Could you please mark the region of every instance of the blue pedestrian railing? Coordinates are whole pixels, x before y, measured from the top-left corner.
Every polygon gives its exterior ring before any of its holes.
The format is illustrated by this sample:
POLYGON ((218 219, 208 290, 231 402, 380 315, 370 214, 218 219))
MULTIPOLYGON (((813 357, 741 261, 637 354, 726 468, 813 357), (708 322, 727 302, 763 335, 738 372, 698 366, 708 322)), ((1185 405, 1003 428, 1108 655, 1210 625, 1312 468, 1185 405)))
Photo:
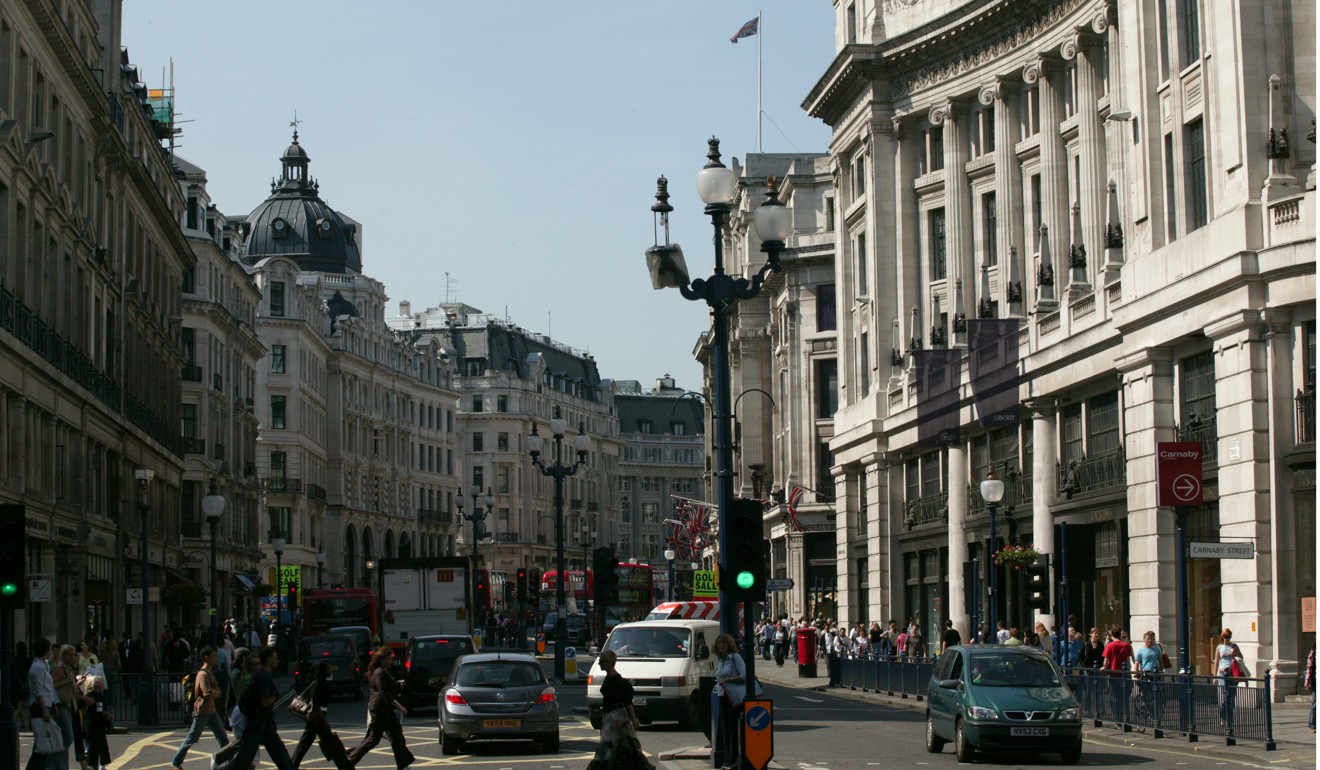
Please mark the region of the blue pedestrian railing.
POLYGON ((867 691, 923 700, 926 695, 926 688, 934 669, 935 658, 913 658, 884 656, 869 653, 861 656, 853 655, 842 658, 840 662, 840 686, 855 690, 867 691))
POLYGON ((1135 729, 1145 731, 1158 739, 1171 732, 1182 735, 1191 743, 1203 736, 1222 738, 1227 745, 1235 745, 1238 740, 1260 741, 1271 751, 1276 749, 1272 728, 1272 703, 1268 670, 1261 678, 1225 678, 1214 676, 1167 673, 1143 673, 1134 678, 1131 671, 1112 674, 1104 670, 1074 668, 1066 670, 1068 681, 1078 700, 1084 719, 1092 720, 1096 727, 1110 722, 1126 732, 1135 729))

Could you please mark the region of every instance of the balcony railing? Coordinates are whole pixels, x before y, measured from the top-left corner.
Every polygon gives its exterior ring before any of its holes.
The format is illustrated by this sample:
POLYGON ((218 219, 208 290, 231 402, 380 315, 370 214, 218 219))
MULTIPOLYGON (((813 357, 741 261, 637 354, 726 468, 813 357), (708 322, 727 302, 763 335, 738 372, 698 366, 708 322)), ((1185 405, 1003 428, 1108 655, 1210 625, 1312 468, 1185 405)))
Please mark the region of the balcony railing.
POLYGON ((511 532, 502 532, 495 534, 495 543, 516 544, 520 542, 517 533, 511 532))
POLYGON ((306 493, 307 497, 312 500, 316 500, 324 502, 326 499, 326 492, 325 488, 317 484, 311 483, 307 483, 306 493))
POLYGON ((453 515, 451 512, 422 508, 417 511, 419 520, 423 522, 446 525, 453 523, 453 515))
POLYGON ((206 455, 206 440, 202 438, 188 437, 183 437, 183 445, 185 454, 193 454, 206 455))
POLYGON ((1124 450, 1120 447, 1114 450, 1102 453, 1097 453, 1064 463, 1056 463, 1059 496, 1070 499, 1075 494, 1123 486, 1126 482, 1126 460, 1124 450))
POLYGON ((268 493, 278 494, 282 493, 287 494, 301 494, 303 490, 301 479, 293 478, 267 478, 262 480, 264 489, 268 493))
POLYGON ((818 479, 815 494, 816 502, 826 504, 835 502, 835 498, 836 488, 834 478, 826 478, 818 479))
MULTIPOLYGON (((1004 496, 997 510, 1003 514, 1024 506, 1029 509, 1031 505, 1033 476, 1030 471, 1023 473, 1016 470, 1018 462, 1016 457, 1003 463, 1002 470, 996 469, 996 476, 1004 481, 1004 496)), ((968 486, 969 515, 975 516, 987 513, 987 509, 980 492, 979 482, 968 486)))
POLYGON ((195 382, 200 383, 202 380, 202 370, 200 366, 192 365, 183 366, 182 373, 182 380, 188 382, 195 382))
POLYGON ((573 498, 569 501, 570 503, 569 508, 573 510, 581 510, 583 507, 583 500, 580 498, 573 498))
POLYGON ((1217 419, 1214 415, 1203 419, 1192 417, 1183 427, 1175 426, 1175 436, 1177 441, 1184 442, 1199 442, 1202 446, 1202 459, 1204 467, 1217 467, 1217 419))
POLYGON ((942 523, 947 520, 948 502, 948 492, 941 492, 937 494, 922 497, 906 502, 904 509, 904 526, 908 529, 929 524, 942 523))
POLYGON ((1296 407, 1296 444, 1314 443, 1316 436, 1316 395, 1314 389, 1306 391, 1298 391, 1295 399, 1296 407))

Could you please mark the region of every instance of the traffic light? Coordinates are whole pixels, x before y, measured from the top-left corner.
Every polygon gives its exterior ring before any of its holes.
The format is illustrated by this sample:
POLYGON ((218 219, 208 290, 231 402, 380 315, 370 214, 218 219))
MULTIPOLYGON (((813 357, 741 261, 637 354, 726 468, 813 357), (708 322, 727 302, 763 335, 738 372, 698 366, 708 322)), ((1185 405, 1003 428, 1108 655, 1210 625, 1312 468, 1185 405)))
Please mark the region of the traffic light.
POLYGON ((615 555, 612 548, 604 547, 596 549, 594 556, 594 583, 597 606, 603 606, 620 603, 620 578, 618 572, 619 560, 615 555))
POLYGON ((1044 612, 1050 611, 1052 605, 1051 596, 1049 558, 1048 554, 1041 554, 1036 561, 1027 566, 1027 606, 1032 609, 1044 612))
POLYGON ((764 535, 762 521, 762 505, 761 501, 741 498, 733 500, 730 508, 720 525, 729 527, 726 541, 729 545, 729 552, 720 573, 722 589, 738 601, 749 602, 764 601, 766 562, 763 557, 764 535))
POLYGON ((25 574, 26 560, 26 524, 25 507, 21 505, 0 505, 0 610, 19 610, 25 608, 27 592, 27 578, 25 574))
POLYGON ((527 576, 528 594, 530 603, 537 603, 541 588, 541 572, 537 569, 529 569, 527 576))
POLYGON ((519 568, 516 573, 516 600, 517 604, 520 608, 527 603, 528 591, 528 571, 524 568, 519 568))
POLYGON ((298 582, 290 582, 287 587, 289 608, 292 609, 298 606, 299 586, 298 582))

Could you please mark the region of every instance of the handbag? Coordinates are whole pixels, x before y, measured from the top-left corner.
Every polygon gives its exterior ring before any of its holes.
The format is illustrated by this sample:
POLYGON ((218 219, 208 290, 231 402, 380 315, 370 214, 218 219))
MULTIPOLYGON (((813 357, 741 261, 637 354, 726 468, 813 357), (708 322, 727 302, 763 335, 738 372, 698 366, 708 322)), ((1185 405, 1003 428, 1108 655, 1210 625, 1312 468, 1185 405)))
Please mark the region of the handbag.
POLYGON ((1251 674, 1244 660, 1235 657, 1231 664, 1230 675, 1235 678, 1249 678, 1251 674))
POLYGON ((222 765, 228 763, 238 752, 240 745, 240 740, 233 740, 213 755, 213 766, 222 765))
POLYGON ((64 753, 65 749, 62 731, 53 719, 46 720, 42 719, 32 719, 32 725, 34 740, 34 753, 44 755, 64 753))
POLYGON ((316 684, 314 683, 301 693, 291 699, 287 706, 287 710, 292 714, 300 719, 304 722, 309 722, 313 716, 316 708, 313 704, 309 694, 316 684))
POLYGON ((1167 653, 1161 648, 1160 653, 1160 665, 1162 671, 1170 671, 1173 667, 1171 661, 1167 653))

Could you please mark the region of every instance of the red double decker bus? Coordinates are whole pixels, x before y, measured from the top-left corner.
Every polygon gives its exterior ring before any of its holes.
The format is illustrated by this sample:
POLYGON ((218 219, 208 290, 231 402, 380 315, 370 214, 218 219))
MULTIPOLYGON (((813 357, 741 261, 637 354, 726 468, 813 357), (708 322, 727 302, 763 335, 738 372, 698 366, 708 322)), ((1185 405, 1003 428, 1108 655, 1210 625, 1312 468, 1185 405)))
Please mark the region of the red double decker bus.
POLYGON ((617 566, 619 598, 617 602, 607 605, 604 609, 606 631, 621 623, 637 621, 646 617, 654 606, 654 576, 650 564, 623 562, 617 566))
MULTIPOLYGON (((569 601, 570 611, 586 612, 594 588, 591 570, 566 570, 567 580, 565 587, 566 597, 569 601)), ((542 573, 538 594, 537 613, 540 618, 553 613, 557 610, 558 570, 547 570, 542 573)))

